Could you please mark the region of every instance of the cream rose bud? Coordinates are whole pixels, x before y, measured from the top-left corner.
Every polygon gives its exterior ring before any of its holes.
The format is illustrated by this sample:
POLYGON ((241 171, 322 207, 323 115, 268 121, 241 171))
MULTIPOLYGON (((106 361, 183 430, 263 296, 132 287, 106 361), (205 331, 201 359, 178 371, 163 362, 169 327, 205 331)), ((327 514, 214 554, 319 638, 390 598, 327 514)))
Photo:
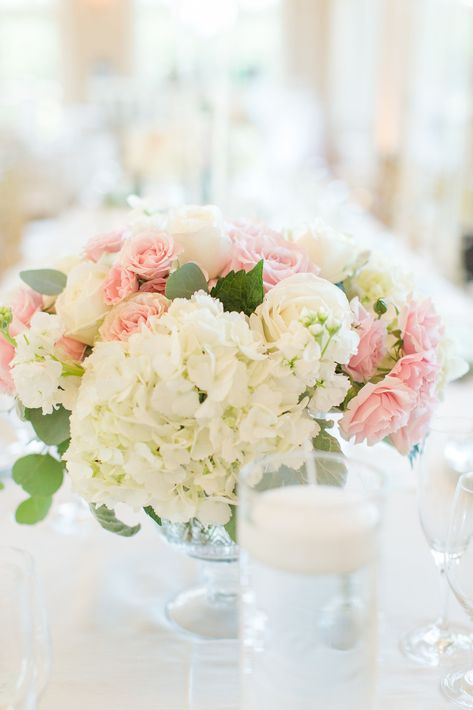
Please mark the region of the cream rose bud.
POLYGON ((195 262, 206 273, 209 279, 219 276, 230 259, 231 253, 231 241, 224 228, 224 221, 221 211, 215 206, 209 205, 207 206, 189 206, 174 210, 169 215, 167 227, 168 232, 172 234, 178 244, 184 249, 178 260, 182 263, 195 262))
POLYGON ((81 262, 70 271, 66 287, 56 300, 56 311, 64 326, 66 336, 73 338, 88 345, 93 345, 97 337, 99 328, 109 308, 104 302, 103 285, 109 269, 105 266, 98 263, 86 262, 81 262))
POLYGON ((355 264, 359 253, 354 240, 350 237, 335 230, 323 221, 319 219, 312 224, 304 226, 294 232, 293 238, 298 247, 303 251, 313 264, 320 268, 320 275, 333 283, 339 283, 349 276, 355 264))

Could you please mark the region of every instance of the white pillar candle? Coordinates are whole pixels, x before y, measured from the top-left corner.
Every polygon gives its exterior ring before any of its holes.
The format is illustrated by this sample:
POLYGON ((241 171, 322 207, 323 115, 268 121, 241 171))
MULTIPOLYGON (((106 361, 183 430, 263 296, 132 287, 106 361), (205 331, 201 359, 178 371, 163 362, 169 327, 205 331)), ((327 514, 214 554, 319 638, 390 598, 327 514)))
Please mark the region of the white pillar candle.
POLYGON ((338 574, 349 573, 367 564, 376 555, 376 537, 373 533, 379 521, 379 511, 375 503, 355 493, 336 487, 312 485, 292 485, 262 492, 251 508, 251 521, 243 515, 240 526, 240 544, 253 557, 268 566, 293 573, 308 574, 338 574))
POLYGON ((374 500, 343 488, 313 485, 290 485, 258 493, 248 491, 240 517, 239 537, 242 553, 242 710, 312 710, 316 708, 335 710, 371 710, 374 700, 376 653, 376 559, 379 510, 374 500))

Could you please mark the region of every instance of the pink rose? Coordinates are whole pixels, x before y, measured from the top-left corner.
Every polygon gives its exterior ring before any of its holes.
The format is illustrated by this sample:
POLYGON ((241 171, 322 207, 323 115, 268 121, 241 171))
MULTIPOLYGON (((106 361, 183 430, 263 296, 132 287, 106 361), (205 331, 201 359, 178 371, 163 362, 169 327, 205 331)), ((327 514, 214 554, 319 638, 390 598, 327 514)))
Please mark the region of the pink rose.
POLYGON ((0 392, 6 394, 14 394, 14 384, 10 368, 10 364, 15 355, 15 348, 0 335, 0 392))
POLYGON ((411 411, 415 405, 416 399, 415 393, 397 377, 388 376, 376 384, 367 383, 349 403, 346 411, 340 423, 341 432, 348 439, 355 436, 355 442, 359 443, 366 439, 368 444, 372 445, 406 425, 411 411))
POLYGON ((96 262, 101 258, 103 254, 111 254, 119 252, 123 246, 124 236, 123 231, 114 231, 108 233, 100 234, 90 239, 85 247, 84 254, 85 258, 90 261, 96 262))
POLYGON ((436 359, 434 351, 420 353, 416 353, 402 357, 391 370, 390 375, 399 379, 416 393, 417 401, 424 405, 429 400, 435 397, 435 389, 440 367, 436 359))
POLYGON ((126 269, 119 265, 115 265, 110 271, 103 285, 104 300, 107 305, 114 305, 125 299, 125 298, 138 291, 139 283, 136 274, 126 269))
POLYGON ((87 345, 75 339, 65 336, 55 343, 55 346, 64 354, 66 358, 75 362, 81 362, 84 358, 87 345))
POLYGON ((390 440, 399 452, 404 455, 407 455, 415 445, 423 441, 428 431, 433 411, 433 400, 432 402, 422 406, 416 407, 411 413, 406 425, 390 435, 390 440))
POLYGON ((100 335, 103 340, 127 340, 131 334, 139 331, 142 325, 147 325, 151 317, 159 317, 167 311, 170 302, 163 295, 156 293, 145 293, 141 292, 133 296, 114 307, 107 315, 100 329, 100 335))
POLYGON ((439 343, 443 333, 443 327, 442 322, 433 305, 431 299, 426 299, 418 303, 411 300, 406 306, 400 314, 399 321, 403 343, 403 349, 406 355, 429 350, 435 349, 439 343))
POLYGON ((318 273, 318 268, 313 265, 305 254, 296 246, 288 242, 278 233, 263 226, 249 225, 233 225, 229 233, 233 244, 231 260, 223 271, 223 276, 232 271, 244 270, 249 272, 260 260, 264 259, 263 280, 266 292, 282 280, 297 273, 318 273))
POLYGON ((387 335, 386 327, 382 321, 373 317, 361 304, 357 297, 351 303, 351 308, 354 315, 354 322, 357 334, 359 335, 360 339, 356 354, 352 356, 346 369, 353 379, 358 382, 369 380, 375 373, 379 365, 385 356, 387 349, 386 345, 387 335))
POLYGON ((134 273, 142 280, 149 281, 167 277, 178 256, 182 250, 176 244, 173 237, 166 232, 155 229, 150 229, 136 235, 125 244, 119 256, 119 261, 122 267, 134 273))
POLYGON ((28 287, 22 287, 17 290, 11 303, 13 319, 10 329, 10 333, 13 337, 18 334, 30 325, 33 315, 43 308, 43 296, 28 287))
POLYGON ((164 294, 166 285, 167 279, 163 277, 159 277, 149 281, 144 282, 140 287, 141 292, 155 293, 159 293, 164 294))

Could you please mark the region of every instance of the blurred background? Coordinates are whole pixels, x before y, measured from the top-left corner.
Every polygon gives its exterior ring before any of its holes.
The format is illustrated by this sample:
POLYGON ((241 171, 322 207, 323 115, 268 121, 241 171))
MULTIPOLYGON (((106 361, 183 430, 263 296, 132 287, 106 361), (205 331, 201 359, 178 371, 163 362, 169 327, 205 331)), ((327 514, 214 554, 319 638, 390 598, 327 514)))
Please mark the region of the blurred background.
POLYGON ((355 233, 361 224, 379 244, 383 240, 423 267, 425 275, 436 271, 467 293, 473 274, 473 0, 0 0, 0 270, 7 270, 20 258, 28 262, 69 246, 69 251, 97 230, 110 228, 125 208, 128 194, 141 194, 162 208, 181 202, 217 202, 229 216, 263 217, 274 224, 309 220, 319 213, 355 233))

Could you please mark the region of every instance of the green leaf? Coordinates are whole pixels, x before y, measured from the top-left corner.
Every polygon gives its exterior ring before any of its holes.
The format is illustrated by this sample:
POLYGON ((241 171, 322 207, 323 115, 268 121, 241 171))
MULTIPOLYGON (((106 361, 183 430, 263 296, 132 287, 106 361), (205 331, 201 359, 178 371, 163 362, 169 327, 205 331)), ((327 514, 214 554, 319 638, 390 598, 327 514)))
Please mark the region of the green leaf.
POLYGON ((13 467, 12 472, 13 480, 32 496, 50 496, 60 488, 63 482, 64 468, 63 464, 48 454, 31 454, 17 460, 13 467))
POLYGON ((67 439, 58 445, 57 446, 57 452, 61 459, 68 449, 70 444, 71 439, 67 439))
POLYGON ((25 409, 25 418, 31 422, 33 428, 39 439, 48 445, 59 445, 70 438, 70 412, 61 405, 50 414, 44 415, 41 409, 25 409))
POLYGON ((20 278, 35 291, 41 294, 51 296, 60 294, 65 288, 67 281, 67 276, 60 271, 51 269, 41 269, 39 270, 28 270, 20 272, 20 278))
POLYGON ((255 311, 258 306, 262 303, 264 298, 263 271, 264 262, 262 259, 251 271, 247 272, 243 270, 236 272, 232 271, 226 276, 218 280, 211 292, 212 297, 219 299, 223 305, 225 311, 231 311, 242 312, 249 316, 255 311))
POLYGON ((140 524, 133 526, 129 526, 117 519, 113 510, 109 509, 106 505, 95 506, 97 505, 91 503, 90 508, 92 513, 96 519, 104 529, 108 531, 124 537, 131 537, 138 533, 141 528, 140 524))
POLYGON ((1 481, 0 482, 0 490, 3 490, 5 488, 5 484, 1 481))
POLYGON ((152 506, 147 506, 143 508, 144 511, 156 524, 160 526, 162 525, 162 521, 160 517, 155 512, 152 506))
POLYGON ((224 526, 229 536, 233 542, 237 543, 237 506, 230 506, 232 510, 232 514, 230 519, 228 523, 224 526))
MULTIPOLYGON (((325 459, 322 458, 316 461, 317 473, 317 482, 322 485, 342 486, 345 484, 347 475, 347 467, 343 462, 336 460, 331 460, 329 457, 325 459)), ((321 428, 320 431, 313 440, 313 445, 316 450, 333 454, 343 455, 340 444, 336 438, 327 431, 328 427, 324 420, 317 420, 321 428)))
POLYGON ((206 277, 196 263, 188 262, 169 275, 166 285, 165 292, 166 297, 172 300, 178 298, 182 298, 189 299, 197 291, 202 290, 207 293, 208 289, 206 277))
POLYGON ((408 454, 408 459, 411 466, 412 468, 417 458, 417 457, 421 455, 423 449, 423 445, 419 442, 412 447, 408 454))
POLYGON ((20 524, 32 525, 44 519, 48 513, 52 503, 52 496, 31 496, 31 497, 22 502, 18 507, 15 514, 16 521, 20 524))

